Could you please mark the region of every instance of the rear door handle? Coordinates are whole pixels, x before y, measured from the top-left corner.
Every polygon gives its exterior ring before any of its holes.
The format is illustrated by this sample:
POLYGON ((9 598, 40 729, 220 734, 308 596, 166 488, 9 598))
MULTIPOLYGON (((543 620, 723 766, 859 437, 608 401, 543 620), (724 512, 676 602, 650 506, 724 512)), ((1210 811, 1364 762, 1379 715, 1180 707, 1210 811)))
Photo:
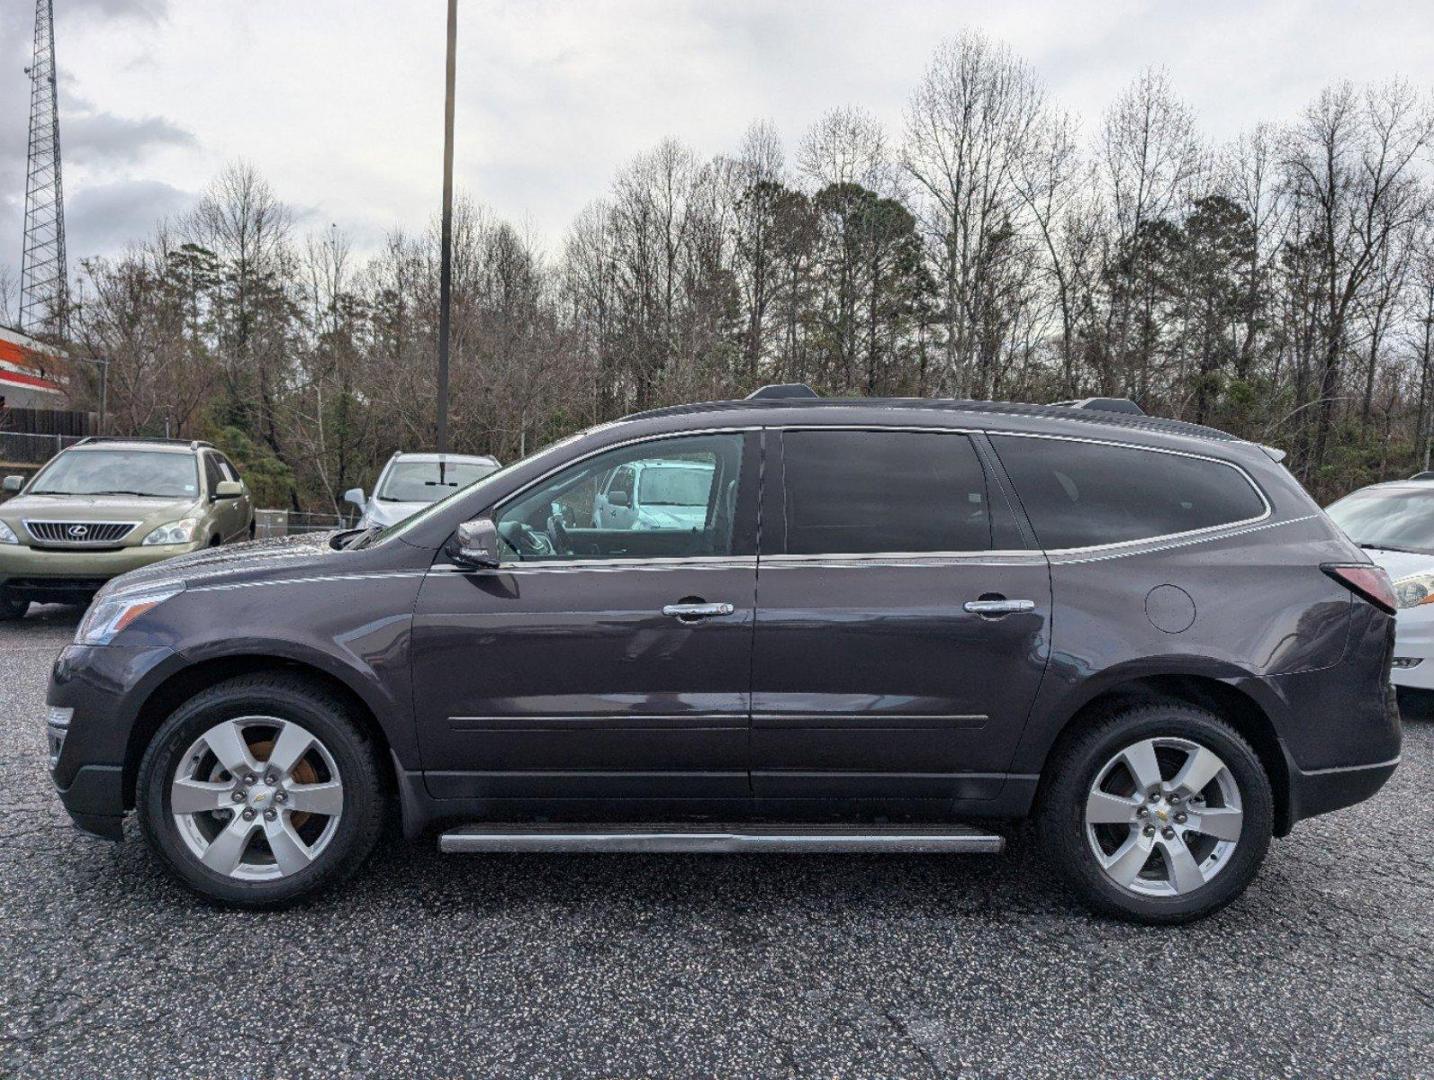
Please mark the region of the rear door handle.
POLYGON ((968 601, 963 605, 965 612, 983 615, 1001 615, 1005 614, 1029 612, 1035 609, 1035 601, 1022 599, 992 599, 968 601))
POLYGON ((685 602, 665 605, 661 610, 664 615, 674 617, 685 621, 689 621, 713 617, 727 616, 733 614, 736 608, 730 603, 685 602))

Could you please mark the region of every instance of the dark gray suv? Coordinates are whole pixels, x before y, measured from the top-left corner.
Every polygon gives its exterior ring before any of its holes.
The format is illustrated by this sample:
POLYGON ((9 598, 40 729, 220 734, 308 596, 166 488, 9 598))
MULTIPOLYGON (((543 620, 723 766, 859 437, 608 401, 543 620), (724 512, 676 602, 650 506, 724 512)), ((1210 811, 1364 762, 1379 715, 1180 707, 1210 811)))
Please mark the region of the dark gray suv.
POLYGON ((592 429, 504 469, 393 527, 199 553, 125 575, 103 589, 55 666, 48 698, 52 770, 64 804, 80 827, 117 840, 132 807, 147 840, 177 878, 211 898, 251 907, 282 905, 353 872, 395 817, 408 837, 433 829, 449 851, 1000 851, 991 821, 1034 816, 1047 855, 1084 900, 1105 913, 1166 924, 1206 915, 1236 897, 1254 877, 1270 842, 1304 818, 1369 798, 1399 762, 1400 727, 1389 686, 1394 601, 1387 581, 1264 449, 1214 430, 1097 408, 915 400, 830 401, 773 390, 752 400, 663 409, 592 429), (619 529, 594 522, 594 505, 617 471, 649 461, 690 464, 668 497, 706 513, 658 514, 619 529))

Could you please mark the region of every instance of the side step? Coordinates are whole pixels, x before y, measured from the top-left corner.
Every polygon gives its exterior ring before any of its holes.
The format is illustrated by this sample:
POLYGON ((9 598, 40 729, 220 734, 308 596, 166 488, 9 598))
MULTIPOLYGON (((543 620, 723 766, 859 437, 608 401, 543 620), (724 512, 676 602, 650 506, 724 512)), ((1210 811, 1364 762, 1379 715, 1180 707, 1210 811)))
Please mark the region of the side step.
POLYGON ((723 824, 508 824, 489 823, 464 826, 443 833, 439 840, 440 851, 451 853, 546 852, 725 853, 760 852, 865 853, 1000 853, 1006 844, 1003 837, 960 825, 858 826, 723 824))

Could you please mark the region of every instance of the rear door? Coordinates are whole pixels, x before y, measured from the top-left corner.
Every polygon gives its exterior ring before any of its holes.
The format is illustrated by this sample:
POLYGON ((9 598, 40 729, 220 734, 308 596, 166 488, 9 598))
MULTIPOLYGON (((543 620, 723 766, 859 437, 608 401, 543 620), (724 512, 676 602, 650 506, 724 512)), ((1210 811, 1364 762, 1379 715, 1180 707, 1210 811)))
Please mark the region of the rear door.
POLYGON ((991 798, 998 794, 1050 654, 1051 593, 1046 559, 1029 546, 998 483, 988 478, 989 448, 965 433, 939 431, 790 429, 771 435, 764 495, 759 593, 754 649, 752 759, 754 795, 775 798, 991 798))

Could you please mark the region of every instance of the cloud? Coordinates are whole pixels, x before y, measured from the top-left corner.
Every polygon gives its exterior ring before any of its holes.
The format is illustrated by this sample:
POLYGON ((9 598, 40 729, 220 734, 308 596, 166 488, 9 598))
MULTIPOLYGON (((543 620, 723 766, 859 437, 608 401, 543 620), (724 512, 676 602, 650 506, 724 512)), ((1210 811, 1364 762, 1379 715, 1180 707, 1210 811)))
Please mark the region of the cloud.
POLYGON ((82 187, 66 196, 66 221, 67 245, 75 261, 91 253, 106 253, 122 250, 131 243, 146 239, 159 221, 186 213, 197 201, 198 197, 159 180, 120 180, 82 187))
POLYGON ((150 150, 168 146, 194 146, 197 141, 193 133, 161 117, 153 116, 140 119, 118 116, 109 112, 91 112, 62 118, 61 142, 65 160, 90 164, 138 163, 150 150))
POLYGON ((132 18, 156 24, 168 16, 169 0, 67 0, 63 8, 59 8, 57 17, 77 16, 88 11, 112 18, 132 18))

